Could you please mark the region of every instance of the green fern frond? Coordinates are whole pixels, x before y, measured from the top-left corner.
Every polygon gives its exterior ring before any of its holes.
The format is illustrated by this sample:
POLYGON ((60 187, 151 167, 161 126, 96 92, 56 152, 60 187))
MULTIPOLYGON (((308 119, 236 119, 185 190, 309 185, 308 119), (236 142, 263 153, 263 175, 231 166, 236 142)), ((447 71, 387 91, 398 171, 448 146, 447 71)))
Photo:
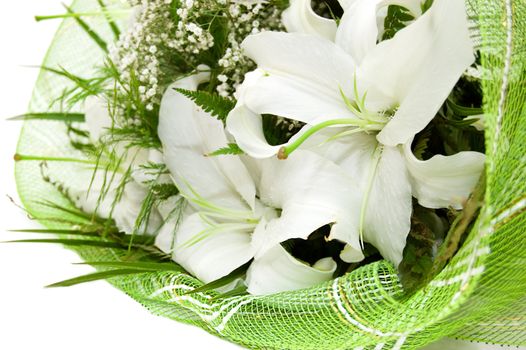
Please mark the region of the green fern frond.
POLYGON ((233 143, 229 143, 226 147, 221 148, 213 152, 206 155, 207 157, 211 157, 223 155, 240 155, 244 153, 243 151, 237 144, 233 143))
POLYGON ((224 123, 230 111, 234 109, 236 102, 232 99, 223 97, 216 94, 211 93, 204 91, 193 91, 177 88, 175 90, 190 99, 200 107, 206 112, 209 113, 224 123))

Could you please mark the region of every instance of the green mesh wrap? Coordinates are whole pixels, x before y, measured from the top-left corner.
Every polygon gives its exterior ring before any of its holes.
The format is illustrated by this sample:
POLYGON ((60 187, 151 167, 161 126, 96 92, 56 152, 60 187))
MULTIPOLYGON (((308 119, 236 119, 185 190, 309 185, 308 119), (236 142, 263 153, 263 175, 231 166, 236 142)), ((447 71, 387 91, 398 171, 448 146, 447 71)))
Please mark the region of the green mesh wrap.
MULTIPOLYGON (((110 282, 156 314, 200 327, 215 335, 254 349, 416 349, 445 336, 499 344, 526 345, 526 160, 526 3, 522 0, 471 0, 468 4, 478 26, 476 38, 480 45, 485 76, 483 84, 486 119, 487 167, 487 191, 484 209, 467 241, 449 264, 427 287, 410 297, 405 297, 395 271, 388 263, 380 262, 369 265, 333 281, 305 290, 260 297, 244 296, 212 301, 213 293, 184 296, 185 291, 202 284, 191 276, 169 272, 151 273, 113 278, 110 282)), ((101 61, 102 53, 73 20, 64 20, 45 60, 45 66, 63 66, 75 73, 88 77, 93 66, 101 61)), ((63 124, 57 122, 27 121, 22 131, 18 151, 22 154, 68 157, 80 155, 70 148, 63 124)), ((42 181, 38 161, 17 163, 16 172, 19 194, 29 212, 49 226, 59 225, 44 218, 63 215, 36 203, 43 198, 57 202, 64 201, 53 187, 42 181)), ((50 109, 50 102, 60 94, 68 82, 49 73, 41 72, 30 107, 31 111, 40 112, 50 109)), ((106 249, 80 248, 76 251, 87 261, 119 261, 119 253, 106 249)), ((70 185, 79 180, 74 176, 78 164, 50 162, 50 172, 70 185)), ((89 23, 111 41, 110 31, 102 17, 88 18, 89 23)), ((91 12, 97 5, 95 0, 76 0, 72 7, 79 12, 91 12)))

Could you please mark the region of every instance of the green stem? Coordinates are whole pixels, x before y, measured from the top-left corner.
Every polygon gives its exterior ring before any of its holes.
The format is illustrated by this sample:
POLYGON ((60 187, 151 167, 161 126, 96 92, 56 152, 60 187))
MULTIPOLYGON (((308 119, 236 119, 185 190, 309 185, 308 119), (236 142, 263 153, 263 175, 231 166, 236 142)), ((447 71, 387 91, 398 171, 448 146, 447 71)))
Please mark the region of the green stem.
POLYGON ((86 164, 95 165, 95 164, 96 163, 91 160, 72 158, 51 157, 41 156, 27 155, 15 154, 14 156, 14 160, 18 162, 19 161, 46 161, 69 162, 86 164))
POLYGON ((278 158, 282 160, 287 159, 289 155, 298 148, 311 136, 319 131, 323 129, 331 126, 342 125, 349 125, 359 127, 365 126, 370 122, 349 118, 344 118, 342 119, 337 119, 326 121, 316 125, 309 129, 299 137, 299 138, 289 145, 281 148, 278 153, 278 158))
POLYGON ((75 13, 68 13, 56 15, 36 16, 35 17, 36 22, 47 20, 60 19, 71 18, 90 17, 107 16, 108 14, 115 15, 127 15, 129 12, 129 10, 120 10, 122 11, 113 10, 111 11, 108 10, 104 11, 95 12, 75 13))

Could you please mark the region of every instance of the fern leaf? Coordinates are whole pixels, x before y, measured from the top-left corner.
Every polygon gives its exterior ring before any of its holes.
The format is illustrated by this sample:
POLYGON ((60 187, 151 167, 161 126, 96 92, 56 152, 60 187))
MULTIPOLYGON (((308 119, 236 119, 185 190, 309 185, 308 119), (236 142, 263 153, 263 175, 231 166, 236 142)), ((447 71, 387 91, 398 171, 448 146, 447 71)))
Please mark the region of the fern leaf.
POLYGON ((230 143, 225 147, 221 148, 213 152, 206 155, 207 157, 211 157, 223 155, 239 155, 244 153, 238 145, 234 143, 230 143))
POLYGON ((204 91, 193 91, 177 88, 175 90, 190 99, 200 107, 206 112, 209 113, 224 123, 228 115, 232 109, 234 109, 236 102, 232 99, 227 98, 214 94, 204 91))

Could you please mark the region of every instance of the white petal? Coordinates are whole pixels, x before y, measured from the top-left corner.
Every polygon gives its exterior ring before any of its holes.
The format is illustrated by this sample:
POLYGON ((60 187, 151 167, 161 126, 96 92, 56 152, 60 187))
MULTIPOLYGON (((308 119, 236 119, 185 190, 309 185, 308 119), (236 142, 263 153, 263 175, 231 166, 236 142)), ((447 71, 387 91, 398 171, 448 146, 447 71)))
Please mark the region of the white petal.
POLYGON ((401 262, 407 236, 410 230, 412 207, 412 199, 409 175, 406 168, 403 156, 398 148, 384 147, 372 185, 365 214, 364 229, 365 241, 371 243, 379 250, 383 257, 390 261, 396 266, 401 262))
POLYGON ((437 155, 426 161, 421 161, 416 158, 411 150, 410 143, 403 147, 407 166, 412 177, 413 194, 422 206, 430 208, 446 208, 451 206, 457 209, 461 209, 463 204, 467 199, 477 183, 484 168, 485 158, 484 154, 476 152, 463 152, 450 156, 437 155))
POLYGON ((289 239, 296 238, 307 239, 311 233, 327 224, 332 224, 331 235, 338 233, 338 238, 350 244, 359 250, 358 225, 358 219, 360 204, 358 189, 354 187, 351 181, 337 165, 310 151, 296 151, 286 160, 269 159, 262 162, 262 176, 259 188, 261 202, 268 206, 282 209, 281 216, 269 222, 265 230, 254 234, 254 245, 257 249, 259 257, 274 246, 289 239))
POLYGON ((404 144, 429 123, 445 100, 464 71, 474 61, 473 44, 469 35, 467 15, 464 2, 456 0, 436 0, 431 8, 415 22, 397 33, 393 39, 381 42, 365 58, 359 72, 360 78, 373 84, 375 89, 382 91, 393 99, 393 106, 400 105, 395 115, 378 136, 378 140, 385 145, 394 146, 400 144, 404 144))
POLYGON ((135 230, 137 220, 141 212, 144 200, 148 194, 148 189, 134 181, 130 181, 126 186, 120 200, 116 205, 112 216, 118 229, 128 234, 150 235, 152 236, 157 234, 162 225, 163 221, 157 209, 152 208, 147 221, 143 222, 140 227, 135 230))
POLYGON ((338 0, 338 1, 340 5, 344 11, 346 10, 358 0, 338 0))
POLYGON ((397 5, 405 7, 409 9, 415 17, 420 15, 420 0, 355 0, 352 5, 346 9, 340 23, 336 36, 336 43, 347 51, 354 59, 357 64, 361 63, 364 57, 376 46, 379 34, 378 21, 378 14, 381 7, 392 5, 397 5))
POLYGON ((191 100, 174 90, 174 88, 182 88, 190 90, 195 90, 199 84, 209 78, 205 73, 183 79, 170 86, 163 97, 161 105, 159 127, 159 136, 162 142, 166 164, 180 189, 188 194, 192 192, 186 185, 190 185, 194 191, 207 200, 217 205, 231 209, 240 210, 247 210, 246 202, 250 207, 254 207, 255 191, 254 183, 239 157, 231 156, 205 157, 205 155, 227 146, 228 142, 222 123, 197 107, 191 100))
POLYGON ((297 32, 309 34, 318 35, 332 41, 334 40, 337 27, 336 22, 330 19, 324 18, 316 14, 312 8, 311 4, 311 0, 290 0, 290 6, 282 13, 282 21, 288 32, 297 32))
POLYGON ((269 72, 251 86, 247 88, 243 102, 252 111, 259 114, 272 114, 314 125, 329 120, 343 118, 355 118, 346 105, 340 93, 338 83, 335 81, 331 89, 326 88, 325 86, 312 81, 307 81, 300 77, 279 73, 269 72))
POLYGON ((343 50, 330 41, 316 36, 297 33, 263 32, 246 38, 242 45, 245 52, 249 57, 255 60, 259 68, 272 75, 288 76, 292 79, 296 79, 300 84, 307 84, 311 86, 319 86, 319 93, 328 94, 339 94, 339 86, 345 91, 352 91, 355 66, 353 59, 343 50))
POLYGON ((85 188, 73 187, 68 189, 69 194, 76 205, 79 208, 83 211, 92 214, 96 214, 102 218, 109 218, 111 214, 113 203, 115 200, 115 189, 122 180, 122 176, 116 174, 114 175, 110 173, 106 174, 103 170, 97 171, 93 176, 93 169, 83 169, 76 173, 76 176, 84 180, 78 182, 86 184, 85 188), (99 202, 103 191, 108 194, 99 202))
POLYGON ((162 224, 162 218, 155 208, 151 210, 149 220, 141 225, 138 230, 135 230, 135 225, 145 199, 148 193, 148 189, 134 181, 128 181, 125 186, 119 201, 116 203, 119 188, 123 180, 122 175, 111 173, 107 173, 102 169, 97 171, 94 176, 91 168, 77 173, 75 175, 85 177, 86 188, 70 188, 69 192, 76 205, 84 211, 91 214, 95 214, 103 218, 110 218, 114 219, 117 227, 120 231, 128 234, 140 234, 155 235, 162 224))
POLYGON ((110 115, 106 101, 102 98, 98 96, 90 96, 86 98, 84 103, 85 123, 88 130, 91 138, 93 142, 98 142, 104 133, 108 131, 112 126, 112 119, 110 115))
POLYGON ((247 278, 248 292, 254 295, 264 295, 306 288, 331 280, 337 266, 332 258, 326 258, 319 261, 312 267, 305 263, 299 261, 293 257, 282 247, 279 245, 273 248, 260 258, 255 260, 251 265, 247 273, 247 278))
POLYGON ((199 214, 193 214, 186 217, 174 235, 173 228, 175 223, 170 221, 163 227, 156 240, 156 245, 166 252, 172 254, 173 260, 182 266, 190 273, 206 284, 227 275, 253 258, 253 254, 251 250, 251 233, 243 230, 230 230, 211 234, 195 244, 188 244, 188 242, 197 237, 205 230, 211 228, 208 224, 203 222, 199 214))
POLYGON ((259 158, 267 158, 276 155, 281 147, 281 145, 276 146, 272 146, 267 142, 263 132, 262 116, 253 112, 243 105, 240 105, 231 111, 227 119, 227 127, 229 132, 235 139, 239 147, 246 153, 252 157, 259 158))

